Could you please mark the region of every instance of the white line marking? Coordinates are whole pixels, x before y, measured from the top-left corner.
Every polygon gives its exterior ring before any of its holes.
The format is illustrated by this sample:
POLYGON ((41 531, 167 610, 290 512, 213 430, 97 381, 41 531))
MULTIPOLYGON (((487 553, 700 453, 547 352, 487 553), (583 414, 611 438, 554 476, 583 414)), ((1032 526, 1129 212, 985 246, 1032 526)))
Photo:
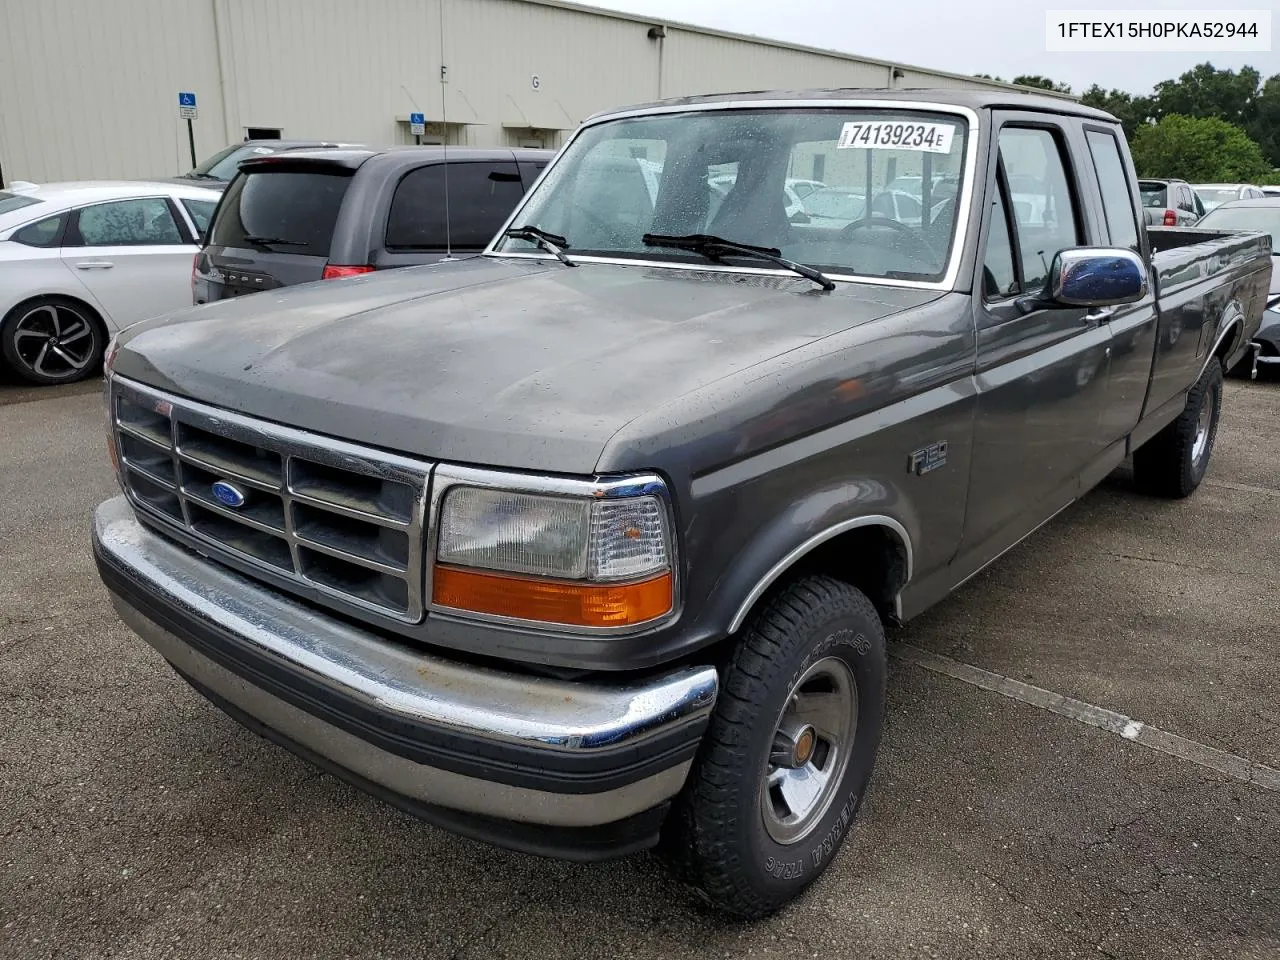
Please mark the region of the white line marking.
POLYGON ((1275 497, 1280 497, 1280 490, 1264 487, 1228 481, 1212 480, 1204 480, 1206 485, 1227 489, 1239 492, 1252 493, 1275 497))
POLYGON ((890 643, 889 652, 897 658, 928 670, 1002 695, 1012 699, 1117 735, 1137 744, 1196 764, 1241 781, 1274 791, 1280 791, 1280 770, 1165 731, 1122 714, 1034 686, 903 643, 890 643))

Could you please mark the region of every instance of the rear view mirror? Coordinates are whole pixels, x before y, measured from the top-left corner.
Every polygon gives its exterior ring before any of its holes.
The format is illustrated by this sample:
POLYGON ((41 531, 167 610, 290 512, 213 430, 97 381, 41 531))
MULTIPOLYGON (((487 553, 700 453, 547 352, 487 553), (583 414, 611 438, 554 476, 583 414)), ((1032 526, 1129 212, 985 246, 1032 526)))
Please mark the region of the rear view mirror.
POLYGON ((1093 248, 1083 247, 1061 251, 1055 256, 1050 272, 1050 296, 1057 304, 1071 306, 1102 307, 1135 302, 1142 299, 1148 291, 1147 269, 1141 258, 1131 250, 1116 248, 1093 248))
POLYGON ((811 222, 811 219, 806 212, 797 210, 788 217, 790 224, 807 224, 811 222))

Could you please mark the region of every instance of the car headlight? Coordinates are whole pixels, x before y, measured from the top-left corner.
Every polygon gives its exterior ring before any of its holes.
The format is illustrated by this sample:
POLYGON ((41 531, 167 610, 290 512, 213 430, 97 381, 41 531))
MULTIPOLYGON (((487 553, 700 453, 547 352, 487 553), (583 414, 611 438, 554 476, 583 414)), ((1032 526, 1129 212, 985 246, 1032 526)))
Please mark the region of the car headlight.
POLYGON ((460 484, 447 488, 437 517, 436 562, 432 576, 432 601, 437 606, 472 613, 579 628, 633 627, 665 616, 674 607, 672 538, 666 501, 649 483, 628 487, 623 496, 556 495, 460 484))

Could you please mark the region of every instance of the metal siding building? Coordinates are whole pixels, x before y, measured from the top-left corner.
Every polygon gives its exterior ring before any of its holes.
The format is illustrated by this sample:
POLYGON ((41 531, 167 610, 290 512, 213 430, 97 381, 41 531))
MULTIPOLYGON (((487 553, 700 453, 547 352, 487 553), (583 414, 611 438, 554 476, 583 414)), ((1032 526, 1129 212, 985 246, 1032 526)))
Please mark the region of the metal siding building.
POLYGON ((659 21, 548 0, 143 0, 0 0, 0 174, 5 182, 171 175, 191 167, 185 122, 177 116, 177 92, 195 91, 200 114, 194 125, 196 152, 202 158, 258 129, 290 137, 321 137, 377 144, 410 143, 409 113, 421 111, 429 122, 426 141, 471 145, 558 145, 585 116, 608 107, 674 96, 767 88, 931 86, 1003 87, 1007 85, 844 54, 668 23, 663 37, 649 36, 659 21))

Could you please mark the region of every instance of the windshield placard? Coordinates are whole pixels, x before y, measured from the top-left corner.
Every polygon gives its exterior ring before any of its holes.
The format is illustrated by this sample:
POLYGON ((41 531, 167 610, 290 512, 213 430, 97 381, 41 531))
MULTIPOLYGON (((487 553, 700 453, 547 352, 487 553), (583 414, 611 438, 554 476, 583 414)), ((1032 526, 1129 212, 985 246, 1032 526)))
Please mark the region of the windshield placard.
POLYGON ((917 150, 933 153, 950 153, 955 126, 947 124, 922 122, 874 121, 855 121, 844 123, 837 145, 838 149, 872 149, 917 150))

